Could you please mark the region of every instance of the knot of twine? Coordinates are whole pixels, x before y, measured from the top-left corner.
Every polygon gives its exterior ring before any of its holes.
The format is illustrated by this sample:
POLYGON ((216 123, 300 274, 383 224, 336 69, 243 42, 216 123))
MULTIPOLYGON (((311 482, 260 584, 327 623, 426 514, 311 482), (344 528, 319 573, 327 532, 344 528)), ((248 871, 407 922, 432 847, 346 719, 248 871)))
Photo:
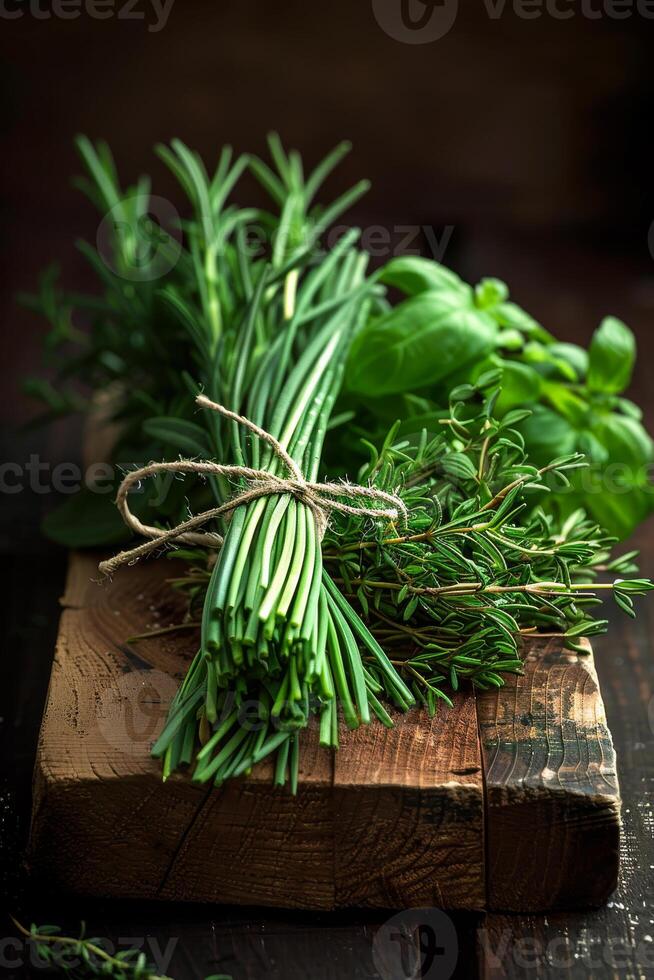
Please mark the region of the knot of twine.
POLYGON ((405 505, 399 497, 376 488, 343 482, 313 482, 305 480, 299 467, 275 437, 246 418, 201 395, 195 399, 200 407, 212 410, 248 429, 271 447, 274 455, 287 469, 289 477, 280 477, 265 470, 238 465, 221 464, 213 461, 183 460, 153 463, 128 473, 118 488, 116 504, 126 525, 136 533, 150 540, 100 563, 99 570, 103 575, 110 575, 123 564, 134 562, 172 540, 219 549, 224 540, 219 534, 211 532, 198 533, 195 529, 218 517, 263 496, 290 494, 310 508, 314 516, 319 537, 323 538, 326 531, 330 512, 335 511, 356 516, 395 520, 402 516, 404 523, 409 521, 405 505), (131 511, 128 504, 129 493, 145 479, 163 472, 203 474, 245 479, 250 486, 226 502, 191 517, 168 530, 144 524, 131 511), (338 497, 365 498, 390 505, 386 507, 370 507, 346 503, 338 497))

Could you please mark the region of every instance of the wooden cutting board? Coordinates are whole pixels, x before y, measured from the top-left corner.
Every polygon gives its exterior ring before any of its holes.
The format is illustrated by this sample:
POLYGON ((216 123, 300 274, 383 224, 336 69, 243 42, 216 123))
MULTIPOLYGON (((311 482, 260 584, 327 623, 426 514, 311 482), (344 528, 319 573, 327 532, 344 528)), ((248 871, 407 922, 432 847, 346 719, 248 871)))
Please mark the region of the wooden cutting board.
POLYGON ((195 785, 183 774, 161 782, 159 764, 149 754, 177 685, 196 650, 198 636, 192 629, 128 645, 129 636, 181 621, 180 599, 166 582, 178 570, 164 558, 121 570, 110 583, 97 584, 97 555, 72 555, 49 691, 36 758, 29 863, 35 876, 43 875, 63 889, 90 895, 323 909, 351 906, 398 908, 429 906, 526 912, 599 906, 617 885, 620 802, 614 756, 591 652, 583 657, 562 649, 559 641, 537 640, 525 652, 525 676, 510 679, 501 691, 478 695, 462 692, 432 720, 422 710, 399 716, 393 731, 374 723, 355 732, 341 731, 341 749, 334 754, 319 747, 314 729, 303 737, 298 797, 271 786, 272 763, 261 763, 251 777, 216 789, 195 785))

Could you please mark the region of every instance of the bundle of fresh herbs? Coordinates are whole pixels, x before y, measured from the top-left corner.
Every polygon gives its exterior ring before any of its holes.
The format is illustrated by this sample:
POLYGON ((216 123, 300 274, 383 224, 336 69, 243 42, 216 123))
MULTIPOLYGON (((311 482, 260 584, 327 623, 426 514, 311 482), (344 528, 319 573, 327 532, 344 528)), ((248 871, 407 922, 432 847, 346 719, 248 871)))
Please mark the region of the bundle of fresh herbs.
MULTIPOLYGON (((598 570, 631 575, 633 554, 612 562, 609 537, 578 506, 545 510, 540 501, 577 477, 582 461, 577 451, 533 462, 524 448, 531 412, 515 407, 503 351, 519 347, 521 369, 538 343, 545 353, 538 364, 569 363, 539 327, 521 320, 499 283, 487 281, 474 292, 435 264, 398 259, 371 276, 352 229, 328 252, 321 247, 322 232, 365 190, 364 182, 322 209, 314 198, 347 146, 339 147, 306 178, 300 158, 270 139, 274 166, 224 150, 213 175, 179 140, 158 150, 190 201, 191 216, 182 223, 183 242, 173 241, 147 220, 148 181, 122 193, 107 147, 78 143, 90 177, 82 186, 102 212, 114 215, 111 261, 82 246, 105 287, 103 298, 67 296, 47 276, 38 303, 52 321, 51 343, 64 352, 74 343, 82 352, 65 372, 88 382, 92 394, 110 393, 119 430, 116 459, 167 458, 136 503, 147 533, 156 537, 161 526, 189 524, 189 515, 208 510, 212 527, 173 553, 189 562, 190 572, 177 583, 201 611, 201 644, 155 748, 167 773, 193 762, 195 779, 220 783, 276 752, 276 782, 297 785, 300 732, 317 714, 322 745, 337 747, 339 716, 352 728, 421 702, 431 710, 463 681, 482 688, 501 685, 503 672, 520 670, 519 640, 533 633, 560 633, 571 648, 606 625, 592 616, 599 590, 610 589, 623 610, 633 613, 632 597, 652 587, 641 578, 595 583, 598 570), (321 485, 323 444, 328 443, 341 471, 361 455, 352 435, 371 422, 378 430, 388 409, 378 399, 402 392, 406 417, 385 434, 352 485, 321 485), (227 200, 247 167, 274 202, 272 210, 232 206, 227 200), (134 275, 135 256, 142 248, 149 257, 175 256, 162 276, 134 275), (413 294, 392 310, 384 296, 385 283, 413 294), (91 329, 80 336, 73 314, 85 310, 91 329), (423 393, 441 384, 438 404, 423 393), (198 413, 194 401, 201 390, 206 408, 198 413), (449 384, 460 366, 465 383, 449 384), (165 477, 178 471, 186 477, 166 484, 165 477), (340 393, 343 413, 331 414, 340 393), (363 419, 352 419, 353 400, 363 419)), ((89 492, 49 522, 50 533, 69 544, 107 544, 121 539, 121 522, 106 523, 107 500, 89 492)), ((41 384, 38 389, 53 413, 77 404, 79 394, 69 398, 41 384)), ((586 386, 591 392, 603 359, 591 350, 586 386)))

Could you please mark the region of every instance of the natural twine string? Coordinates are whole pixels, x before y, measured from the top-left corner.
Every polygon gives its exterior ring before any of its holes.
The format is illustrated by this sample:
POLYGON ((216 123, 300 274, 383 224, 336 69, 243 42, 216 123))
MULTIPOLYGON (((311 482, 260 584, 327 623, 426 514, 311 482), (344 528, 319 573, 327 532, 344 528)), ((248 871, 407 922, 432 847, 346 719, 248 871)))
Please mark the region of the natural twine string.
POLYGON ((135 533, 150 539, 139 546, 126 550, 99 564, 100 573, 110 575, 123 564, 134 562, 172 540, 216 548, 221 546, 224 539, 217 533, 197 533, 195 529, 218 517, 263 496, 289 493, 311 509, 320 539, 325 535, 331 510, 356 516, 396 520, 401 516, 405 524, 409 521, 406 507, 399 497, 376 488, 344 482, 313 482, 305 480, 300 469, 276 438, 246 418, 201 395, 195 399, 200 407, 212 410, 248 429, 271 447, 274 455, 286 468, 291 476, 282 478, 264 470, 237 465, 229 465, 208 461, 183 460, 153 463, 128 473, 122 481, 117 492, 116 504, 124 521, 135 533), (249 484, 248 488, 221 505, 195 515, 168 530, 144 524, 131 511, 128 504, 129 492, 143 480, 162 472, 205 474, 245 479, 249 484), (336 499, 343 496, 353 498, 365 498, 389 504, 389 508, 358 506, 336 499))

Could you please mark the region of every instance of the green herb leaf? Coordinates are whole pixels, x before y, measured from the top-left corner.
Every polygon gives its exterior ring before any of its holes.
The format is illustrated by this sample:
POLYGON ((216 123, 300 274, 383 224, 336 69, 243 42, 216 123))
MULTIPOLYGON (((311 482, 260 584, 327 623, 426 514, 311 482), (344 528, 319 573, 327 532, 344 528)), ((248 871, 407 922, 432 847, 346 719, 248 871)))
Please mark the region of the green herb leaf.
POLYGON ((492 311, 494 317, 502 326, 518 330, 526 336, 544 343, 552 342, 554 339, 551 334, 542 327, 533 317, 512 301, 506 301, 496 306, 492 311))
POLYGON ((380 319, 369 323, 356 337, 349 356, 346 383, 350 391, 372 396, 394 394, 435 384, 455 371, 484 357, 494 346, 496 329, 491 318, 483 312, 462 306, 460 294, 450 292, 426 291, 406 300, 380 319))
POLYGON ((414 296, 423 292, 444 292, 458 294, 463 302, 471 304, 473 292, 470 286, 465 283, 453 272, 437 262, 417 256, 399 256, 390 260, 379 275, 379 281, 387 285, 396 287, 409 296, 414 296))
POLYGON ((484 278, 475 286, 475 304, 481 309, 486 309, 491 310, 508 299, 509 291, 507 285, 501 280, 494 278, 484 278))
POLYGON ((636 357, 636 345, 633 333, 623 322, 614 317, 606 317, 595 332, 590 345, 587 383, 590 390, 608 394, 619 394, 627 388, 630 382, 636 357))
POLYGON ((497 411, 500 416, 517 406, 528 405, 538 402, 542 391, 543 379, 533 367, 519 362, 503 361, 502 369, 501 392, 497 404, 497 411))
MULTIPOLYGON (((129 540, 130 534, 115 506, 110 505, 115 494, 96 494, 84 487, 69 497, 62 503, 45 516, 42 525, 44 533, 52 540, 65 547, 77 549, 115 545, 129 540)), ((131 508, 136 512, 139 508, 137 504, 131 508)))
POLYGON ((188 455, 196 455, 205 457, 210 454, 209 438, 205 429, 193 422, 184 419, 171 417, 154 417, 145 421, 143 427, 146 434, 150 437, 188 455))

